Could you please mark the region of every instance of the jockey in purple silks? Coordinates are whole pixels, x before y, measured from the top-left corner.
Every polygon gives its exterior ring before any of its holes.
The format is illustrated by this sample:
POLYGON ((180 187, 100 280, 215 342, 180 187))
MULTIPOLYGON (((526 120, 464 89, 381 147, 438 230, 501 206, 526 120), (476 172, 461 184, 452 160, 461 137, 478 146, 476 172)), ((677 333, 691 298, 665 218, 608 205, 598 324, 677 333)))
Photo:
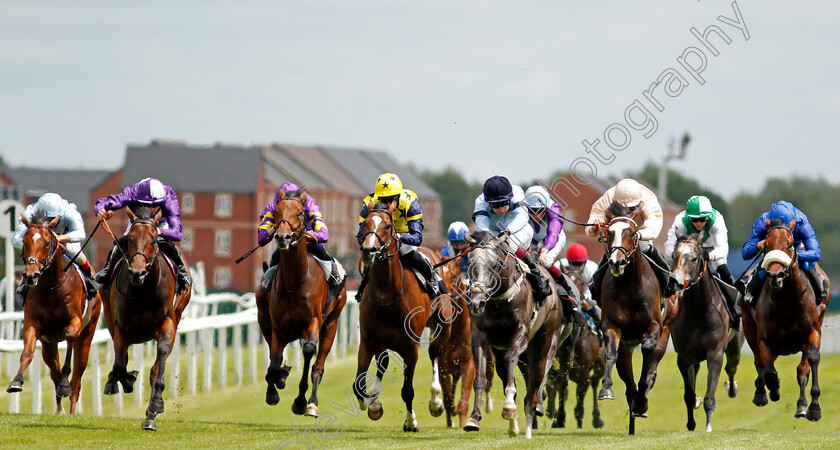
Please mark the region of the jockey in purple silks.
MULTIPOLYGON (((161 216, 158 227, 159 235, 157 239, 159 248, 175 265, 177 273, 176 294, 180 293, 191 285, 191 279, 188 270, 184 264, 180 250, 173 242, 180 241, 183 237, 180 216, 180 210, 177 195, 172 188, 163 184, 155 178, 147 178, 125 188, 121 193, 101 198, 97 200, 94 206, 94 213, 100 220, 112 217, 114 211, 127 207, 131 209, 137 206, 147 206, 159 209, 161 216)), ((110 273, 115 266, 117 261, 123 254, 112 249, 107 260, 106 266, 96 276, 97 281, 105 285, 109 283, 110 273)), ((125 234, 117 240, 121 249, 125 249, 127 238, 125 234)))
MULTIPOLYGON (((343 285, 345 280, 345 271, 339 262, 329 255, 324 245, 329 239, 329 232, 322 216, 321 210, 312 195, 307 194, 303 202, 305 218, 304 222, 306 231, 307 249, 322 268, 328 283, 328 298, 333 298, 343 285)), ((296 197, 306 190, 293 183, 285 182, 278 187, 274 199, 268 203, 260 216, 261 221, 258 231, 258 242, 262 247, 270 242, 275 224, 274 211, 279 200, 283 197, 296 197)), ((271 257, 269 267, 265 273, 261 287, 266 290, 270 287, 271 281, 279 263, 280 251, 275 249, 271 257)))

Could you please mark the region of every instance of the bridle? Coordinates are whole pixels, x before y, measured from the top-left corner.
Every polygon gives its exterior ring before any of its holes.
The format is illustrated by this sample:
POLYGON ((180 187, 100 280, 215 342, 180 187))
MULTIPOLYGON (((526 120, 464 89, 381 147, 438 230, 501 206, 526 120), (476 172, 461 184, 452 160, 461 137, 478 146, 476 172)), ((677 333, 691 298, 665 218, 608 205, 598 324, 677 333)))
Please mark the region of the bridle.
POLYGON ((22 258, 25 265, 34 264, 40 268, 37 273, 39 277, 51 266, 55 258, 55 255, 61 246, 55 233, 52 229, 44 225, 30 224, 27 228, 38 228, 47 230, 50 234, 49 245, 47 255, 44 259, 38 259, 33 256, 30 256, 24 259, 22 258))
POLYGON ((607 258, 611 256, 613 252, 620 251, 624 254, 624 258, 629 262, 630 259, 639 247, 638 244, 639 239, 636 233, 632 234, 634 241, 632 250, 628 250, 620 245, 618 246, 608 247, 607 238, 609 232, 609 228, 615 223, 621 222, 628 223, 634 229, 638 226, 632 218, 622 216, 613 218, 606 226, 607 230, 606 233, 601 234, 598 239, 603 245, 607 254, 607 258))
MULTIPOLYGON (((280 224, 284 223, 288 224, 289 228, 293 230, 292 237, 291 246, 296 246, 305 236, 305 209, 302 209, 296 216, 299 218, 300 226, 296 228, 292 226, 291 222, 287 219, 283 218, 275 222, 275 230, 278 229, 280 224)), ((300 199, 296 197, 290 197, 286 196, 278 199, 278 203, 281 201, 296 201, 302 206, 304 206, 304 202, 300 199)), ((275 231, 275 239, 279 238, 275 231)))
MULTIPOLYGON (((362 241, 363 243, 369 234, 373 234, 379 243, 380 245, 379 249, 372 252, 376 257, 377 260, 386 260, 398 254, 401 243, 396 237, 396 231, 392 219, 391 221, 391 227, 387 241, 382 239, 376 231, 375 229, 365 232, 362 236, 362 241), (388 253, 388 249, 393 241, 397 242, 396 248, 393 253, 388 253)), ((369 213, 386 213, 390 220, 391 217, 391 213, 388 209, 372 209, 369 213)))
MULTIPOLYGON (((767 231, 768 237, 772 230, 778 229, 782 229, 787 232, 790 237, 791 244, 785 248, 790 250, 791 255, 785 250, 780 250, 792 258, 790 264, 786 265, 782 271, 783 278, 787 278, 789 275, 792 267, 797 264, 798 258, 798 253, 795 247, 795 240, 793 234, 790 229, 786 226, 782 225, 771 226, 767 231)), ((763 250, 766 256, 767 251, 766 244, 763 250)))
MULTIPOLYGON (((496 275, 496 279, 501 280, 501 274, 507 264, 507 261, 511 254, 507 251, 501 248, 501 244, 494 244, 493 241, 473 244, 471 251, 482 249, 494 254, 497 258, 491 264, 487 264, 489 272, 496 275)), ((497 299, 490 295, 501 287, 501 282, 497 283, 497 286, 489 286, 488 283, 477 281, 476 277, 469 273, 470 287, 470 291, 476 290, 489 300, 497 299)), ((474 262, 480 265, 483 258, 472 257, 470 260, 470 267, 474 262)))
MULTIPOLYGON (((160 251, 157 239, 154 239, 153 244, 154 251, 151 257, 149 257, 143 252, 139 251, 135 252, 129 256, 124 251, 122 258, 124 260, 126 267, 130 267, 131 262, 135 256, 139 255, 143 257, 146 262, 144 273, 150 272, 152 266, 157 259, 157 257, 160 251)), ((149 220, 135 220, 130 223, 127 233, 136 225, 147 225, 156 229, 157 225, 153 222, 149 220)))
POLYGON ((674 269, 683 272, 684 288, 687 289, 698 283, 703 277, 708 267, 708 263, 702 256, 702 247, 697 242, 690 240, 682 240, 683 246, 674 269), (703 259, 703 268, 695 279, 690 284, 688 281, 688 273, 682 268, 681 263, 687 244, 692 244, 697 249, 701 259, 703 259))

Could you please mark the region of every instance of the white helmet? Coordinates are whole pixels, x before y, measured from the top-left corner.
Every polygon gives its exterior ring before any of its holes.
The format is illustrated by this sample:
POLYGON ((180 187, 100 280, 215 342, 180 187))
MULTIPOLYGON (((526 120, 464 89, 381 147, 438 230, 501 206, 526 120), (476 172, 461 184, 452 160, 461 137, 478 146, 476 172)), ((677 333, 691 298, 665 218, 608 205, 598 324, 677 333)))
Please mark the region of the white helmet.
POLYGON ((57 217, 63 213, 63 199, 58 194, 52 193, 46 193, 40 197, 36 203, 37 210, 42 212, 46 217, 51 218, 57 217))
POLYGON ((525 193, 525 197, 528 208, 534 212, 547 209, 553 204, 549 192, 542 185, 535 185, 528 188, 525 193))
POLYGON ((619 181, 615 187, 614 196, 615 200, 629 207, 635 207, 641 202, 642 192, 641 186, 637 181, 627 178, 619 181))

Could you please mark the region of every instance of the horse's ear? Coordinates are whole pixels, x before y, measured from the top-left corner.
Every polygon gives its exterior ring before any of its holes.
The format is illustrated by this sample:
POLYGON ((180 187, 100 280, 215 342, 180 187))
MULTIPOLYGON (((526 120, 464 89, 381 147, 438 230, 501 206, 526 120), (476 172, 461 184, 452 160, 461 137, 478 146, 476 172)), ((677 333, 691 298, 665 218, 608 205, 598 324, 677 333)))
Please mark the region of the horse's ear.
POLYGON ((792 219, 788 225, 787 226, 790 231, 793 232, 795 228, 796 223, 796 219, 792 219))
POLYGON ((465 241, 471 245, 477 244, 475 243, 477 242, 469 233, 465 233, 464 237, 465 241))
POLYGON ((305 202, 307 197, 307 194, 305 190, 304 190, 299 194, 298 198, 301 202, 305 202))
POLYGON ((162 209, 159 208, 153 218, 153 222, 156 224, 158 224, 162 216, 162 209))
POLYGON ((286 193, 284 188, 278 188, 276 195, 276 197, 277 199, 282 198, 286 196, 286 193))
POLYGON ((134 213, 131 209, 132 208, 126 208, 126 212, 130 221, 133 222, 136 220, 136 216, 134 213))
POLYGON ((371 202, 370 200, 366 205, 368 211, 371 211, 373 208, 374 203, 372 199, 371 202))
POLYGON ((765 220, 765 228, 769 228, 771 226, 771 222, 769 218, 765 220))
POLYGON ((48 223, 48 228, 55 228, 58 224, 61 218, 61 216, 57 216, 48 223))
POLYGON ((25 226, 29 227, 31 224, 29 220, 27 218, 22 212, 20 215, 21 219, 21 224, 22 222, 25 226))

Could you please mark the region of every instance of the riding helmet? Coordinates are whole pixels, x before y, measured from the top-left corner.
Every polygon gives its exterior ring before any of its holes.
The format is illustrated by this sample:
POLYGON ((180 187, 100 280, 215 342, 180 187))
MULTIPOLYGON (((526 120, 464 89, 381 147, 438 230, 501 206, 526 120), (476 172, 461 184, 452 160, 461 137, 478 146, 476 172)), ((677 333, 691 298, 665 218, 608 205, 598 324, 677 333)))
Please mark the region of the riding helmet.
POLYGON ((710 200, 706 197, 697 195, 691 197, 686 204, 686 215, 690 218, 699 218, 714 219, 715 215, 715 211, 712 207, 710 200))
POLYGON ((160 203, 164 201, 166 193, 163 184, 158 180, 154 178, 145 178, 138 183, 137 194, 137 201, 141 203, 154 204, 160 203))
POLYGON ((36 203, 37 210, 43 212, 46 217, 53 218, 61 215, 63 208, 63 203, 62 199, 58 194, 52 193, 46 193, 41 196, 36 203))
POLYGON ((468 226, 464 222, 460 221, 456 221, 451 224, 448 229, 447 237, 449 241, 463 241, 468 230, 468 226))
POLYGON ((485 201, 490 204, 508 202, 513 198, 513 192, 512 185, 506 177, 496 175, 490 178, 485 181, 482 192, 484 196, 485 201))
POLYGON ((641 201, 642 191, 641 186, 638 182, 632 179, 627 178, 619 181, 615 187, 614 196, 615 200, 623 204, 628 207, 636 207, 641 201))
POLYGON ((377 198, 389 197, 401 194, 403 190, 403 186, 401 180, 396 174, 390 173, 384 173, 378 177, 375 187, 374 194, 377 198))
POLYGON ((569 262, 582 262, 588 260, 588 254, 587 250, 583 245, 579 243, 575 243, 568 248, 566 252, 566 257, 569 262))
POLYGON ((772 205, 768 214, 768 218, 772 220, 775 219, 781 220, 784 225, 787 225, 796 218, 793 205, 786 201, 782 200, 777 202, 772 205))

